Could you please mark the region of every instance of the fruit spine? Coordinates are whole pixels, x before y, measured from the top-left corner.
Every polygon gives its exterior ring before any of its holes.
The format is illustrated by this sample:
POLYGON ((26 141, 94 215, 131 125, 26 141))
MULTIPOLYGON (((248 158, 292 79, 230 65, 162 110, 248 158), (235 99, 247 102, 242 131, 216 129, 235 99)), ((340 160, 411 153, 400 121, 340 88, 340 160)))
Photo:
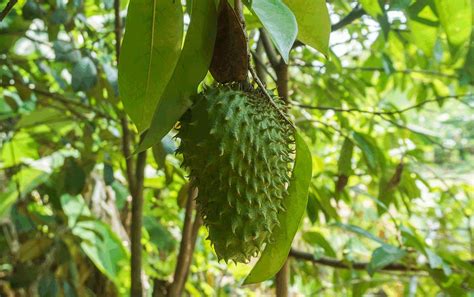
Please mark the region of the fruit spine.
MULTIPOLYGON (((183 155, 183 165, 189 168, 192 182, 198 189, 197 206, 209 231, 209 237, 219 258, 226 261, 247 262, 252 256, 256 256, 271 239, 272 232, 278 224, 278 213, 284 210, 283 199, 286 195, 292 161, 292 147, 293 143, 292 128, 282 117, 280 112, 260 93, 235 90, 227 85, 207 90, 199 95, 193 107, 183 116, 178 136, 181 140, 180 151, 183 155)), ((284 106, 279 98, 274 97, 279 107, 284 106)))

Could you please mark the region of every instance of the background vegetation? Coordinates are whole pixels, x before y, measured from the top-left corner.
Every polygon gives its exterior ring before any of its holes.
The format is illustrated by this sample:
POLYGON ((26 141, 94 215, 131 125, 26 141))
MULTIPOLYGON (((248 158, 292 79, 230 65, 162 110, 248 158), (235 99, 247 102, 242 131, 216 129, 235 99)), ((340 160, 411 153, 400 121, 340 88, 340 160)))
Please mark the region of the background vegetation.
MULTIPOLYGON (((287 284, 290 294, 305 296, 468 296, 474 288, 474 174, 474 54, 471 1, 462 0, 327 1, 332 31, 328 49, 320 41, 304 40, 303 32, 316 32, 314 36, 324 38, 324 1, 285 1, 297 17, 300 34, 286 64, 257 19, 249 10, 244 10, 252 55, 257 72, 270 89, 276 89, 290 100, 291 114, 312 152, 313 172, 307 209, 288 259, 289 279, 269 280, 256 285, 240 286, 252 266, 219 263, 194 212, 194 197, 175 151, 177 144, 173 131, 146 153, 131 156, 144 125, 131 123, 118 96, 117 63, 128 1, 62 0, 29 0, 17 2, 0 23, 0 296, 127 296, 130 290, 132 270, 148 296, 176 295, 207 296, 250 296, 273 295, 276 287, 287 284), (145 202, 134 209, 143 214, 143 228, 131 229, 133 200, 145 202), (300 22, 299 16, 304 11, 314 14, 314 21, 300 22), (143 244, 130 252, 131 237, 143 244), (317 51, 301 43, 323 45, 317 51)), ((189 25, 189 1, 185 2, 183 23, 171 21, 169 25, 189 25)), ((214 83, 209 74, 203 83, 214 83)), ((1 1, 0 9, 12 2, 1 1)), ((185 62, 193 69, 193 59, 185 62)), ((137 123, 144 111, 133 119, 137 123)))

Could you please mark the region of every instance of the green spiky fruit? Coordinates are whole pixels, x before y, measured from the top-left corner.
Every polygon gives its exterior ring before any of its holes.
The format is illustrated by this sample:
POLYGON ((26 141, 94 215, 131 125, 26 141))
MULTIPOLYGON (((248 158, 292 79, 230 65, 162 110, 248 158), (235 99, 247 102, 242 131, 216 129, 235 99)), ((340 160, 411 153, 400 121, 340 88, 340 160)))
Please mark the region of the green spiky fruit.
MULTIPOLYGON (((180 151, 183 155, 183 165, 189 168, 191 180, 198 189, 197 206, 209 231, 209 237, 219 258, 226 261, 245 262, 260 252, 264 245, 272 240, 272 232, 278 223, 277 214, 284 209, 283 199, 286 195, 292 161, 292 147, 293 141, 292 128, 267 98, 260 94, 244 92, 225 86, 211 89, 201 93, 193 106, 183 117, 178 135, 181 139, 180 151)), ((279 105, 279 98, 275 98, 279 105)))

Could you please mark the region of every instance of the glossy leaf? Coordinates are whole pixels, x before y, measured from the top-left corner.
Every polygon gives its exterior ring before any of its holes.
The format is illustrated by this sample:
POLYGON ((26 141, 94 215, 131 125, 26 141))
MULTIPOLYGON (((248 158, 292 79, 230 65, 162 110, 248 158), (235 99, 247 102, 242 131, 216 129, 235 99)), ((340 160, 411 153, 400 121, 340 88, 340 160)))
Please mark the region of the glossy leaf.
POLYGON ((173 74, 163 93, 163 98, 157 106, 155 110, 150 128, 142 142, 139 146, 138 151, 143 151, 159 141, 169 131, 184 112, 188 109, 191 104, 191 96, 196 94, 197 88, 199 84, 204 78, 210 65, 215 37, 216 31, 216 7, 213 0, 203 0, 201 1, 193 1, 192 15, 184 46, 173 74))
POLYGON ((135 124, 140 132, 149 127, 155 108, 161 99, 164 90, 172 75, 177 62, 182 43, 183 25, 183 15, 180 1, 162 0, 134 0, 130 2, 128 11, 125 34, 122 46, 119 67, 119 89, 124 108, 135 124))
POLYGON ((296 18, 298 26, 298 39, 304 43, 318 50, 326 56, 328 56, 329 37, 331 30, 331 24, 325 0, 284 0, 284 2, 291 10, 294 14, 296 18))
POLYGON ((298 27, 295 16, 289 8, 280 0, 252 0, 249 8, 253 11, 269 34, 277 49, 286 63, 288 63, 289 53, 296 39, 298 32, 298 27))
POLYGON ((278 215, 280 224, 273 232, 275 240, 267 245, 260 258, 250 273, 245 280, 243 284, 249 284, 263 281, 275 275, 283 265, 287 258, 294 237, 297 231, 306 207, 308 199, 308 189, 312 174, 312 169, 311 154, 306 144, 300 135, 296 132, 296 158, 291 180, 288 190, 289 194, 284 201, 287 210, 278 215))

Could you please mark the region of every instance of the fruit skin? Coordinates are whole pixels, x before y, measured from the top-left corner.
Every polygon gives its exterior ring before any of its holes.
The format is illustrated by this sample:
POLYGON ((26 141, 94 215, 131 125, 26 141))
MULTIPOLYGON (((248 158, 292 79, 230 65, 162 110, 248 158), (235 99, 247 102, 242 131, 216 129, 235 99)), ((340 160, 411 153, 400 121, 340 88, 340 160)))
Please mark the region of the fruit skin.
MULTIPOLYGON (((277 214, 284 210, 283 199, 286 195, 293 155, 292 149, 294 142, 292 128, 263 95, 256 92, 251 93, 233 89, 229 86, 221 86, 207 90, 200 94, 192 107, 182 118, 178 136, 182 140, 179 150, 183 155, 183 166, 188 167, 193 185, 198 187, 197 205, 204 222, 209 231, 209 238, 214 246, 217 256, 225 261, 248 262, 251 257, 257 255, 266 243, 270 242, 273 229, 278 225, 277 214)), ((283 107, 281 100, 275 97, 278 106, 283 107)))

